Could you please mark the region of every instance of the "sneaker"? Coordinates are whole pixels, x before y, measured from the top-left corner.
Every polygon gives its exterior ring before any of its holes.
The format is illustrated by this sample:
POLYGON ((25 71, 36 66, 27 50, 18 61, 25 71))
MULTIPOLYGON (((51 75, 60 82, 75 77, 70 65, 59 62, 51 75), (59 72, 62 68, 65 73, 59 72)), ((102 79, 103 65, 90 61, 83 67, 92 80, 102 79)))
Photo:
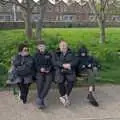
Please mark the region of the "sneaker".
POLYGON ((44 102, 42 102, 39 106, 38 104, 38 108, 41 109, 45 109, 46 107, 44 102))
POLYGON ((92 93, 89 93, 87 98, 89 101, 89 103, 96 107, 100 106, 99 105, 95 98, 94 97, 92 93))
POLYGON ((69 99, 68 95, 65 95, 66 105, 67 106, 71 105, 71 103, 69 99))
POLYGON ((65 106, 66 106, 66 100, 64 96, 63 96, 59 98, 60 102, 65 106))
POLYGON ((40 99, 38 99, 37 102, 38 109, 42 109, 46 108, 46 104, 45 106, 44 100, 40 99))
POLYGON ((18 97, 17 95, 18 101, 21 101, 22 100, 21 95, 20 89, 18 92, 18 97))

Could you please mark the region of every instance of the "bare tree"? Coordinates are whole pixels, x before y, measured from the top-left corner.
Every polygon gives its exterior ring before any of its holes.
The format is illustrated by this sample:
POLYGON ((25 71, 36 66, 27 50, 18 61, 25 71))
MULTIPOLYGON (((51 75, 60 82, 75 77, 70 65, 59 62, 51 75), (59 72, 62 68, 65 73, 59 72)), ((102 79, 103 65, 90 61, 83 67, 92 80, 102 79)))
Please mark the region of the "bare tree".
POLYGON ((80 1, 88 3, 90 7, 92 12, 95 16, 99 26, 100 30, 100 41, 98 42, 103 43, 104 43, 106 39, 106 31, 105 33, 106 24, 105 26, 107 12, 106 12, 109 6, 109 5, 113 4, 113 0, 82 0, 80 1))
POLYGON ((120 8, 120 0, 112 0, 112 3, 116 8, 120 8))
POLYGON ((39 13, 39 18, 36 22, 36 38, 37 40, 41 40, 42 38, 42 34, 43 22, 46 11, 48 0, 41 0, 40 3, 38 1, 39 13))
POLYGON ((107 4, 107 1, 109 0, 100 0, 99 3, 99 9, 97 9, 97 5, 95 0, 89 0, 89 2, 88 2, 93 13, 96 17, 98 24, 100 28, 100 41, 98 42, 103 43, 105 42, 105 18, 106 20, 105 12, 107 4))
POLYGON ((32 11, 36 3, 32 0, 22 0, 20 3, 20 0, 1 0, 0 3, 4 5, 12 4, 20 7, 22 11, 24 17, 25 27, 25 32, 28 39, 32 39, 32 11))
MULTIPOLYGON (((44 2, 49 0, 38 0, 37 1, 37 2, 34 0, 0 0, 0 3, 3 5, 13 4, 20 7, 22 11, 24 17, 22 18, 24 18, 25 26, 25 32, 28 39, 32 39, 32 13, 35 7, 38 6, 42 8, 41 11, 41 13, 44 13, 44 7, 42 6, 46 6, 44 4, 46 3, 44 2)), ((42 14, 39 15, 42 15, 41 17, 42 19, 43 15, 42 14)), ((41 18, 40 21, 39 22, 43 21, 42 20, 41 18)))

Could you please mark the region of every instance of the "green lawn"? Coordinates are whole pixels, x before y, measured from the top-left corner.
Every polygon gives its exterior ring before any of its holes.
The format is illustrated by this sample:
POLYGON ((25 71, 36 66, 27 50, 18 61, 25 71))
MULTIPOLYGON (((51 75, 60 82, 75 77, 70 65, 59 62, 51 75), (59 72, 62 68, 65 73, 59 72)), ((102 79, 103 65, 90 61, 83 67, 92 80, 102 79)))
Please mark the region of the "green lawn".
MULTIPOLYGON (((45 28, 42 35, 48 46, 48 49, 55 49, 58 45, 58 41, 62 39, 66 40, 74 51, 77 51, 81 43, 83 44, 83 43, 89 48, 90 52, 96 56, 101 62, 102 66, 103 65, 101 74, 101 78, 100 82, 103 83, 120 83, 120 59, 117 54, 117 51, 120 50, 120 28, 109 28, 106 30, 107 34, 106 39, 107 42, 104 44, 99 44, 99 29, 95 28, 45 28)), ((26 40, 26 38, 23 30, 0 30, 0 75, 2 72, 2 76, 0 76, 0 85, 3 85, 6 78, 6 70, 9 68, 10 64, 11 57, 16 53, 16 46, 21 42, 25 40, 26 40), (4 71, 3 69, 4 67, 5 69, 4 71)), ((33 54, 35 50, 35 40, 30 40, 29 44, 30 44, 31 49, 31 53, 33 54)))

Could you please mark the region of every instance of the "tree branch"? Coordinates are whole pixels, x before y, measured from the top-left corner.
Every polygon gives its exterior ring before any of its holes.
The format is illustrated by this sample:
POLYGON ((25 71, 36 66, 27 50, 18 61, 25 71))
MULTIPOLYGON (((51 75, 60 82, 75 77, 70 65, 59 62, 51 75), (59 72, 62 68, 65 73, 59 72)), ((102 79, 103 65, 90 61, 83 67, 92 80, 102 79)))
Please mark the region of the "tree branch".
POLYGON ((3 5, 12 4, 16 4, 14 5, 19 6, 24 9, 27 9, 23 4, 18 2, 18 0, 7 0, 9 1, 4 0, 0 0, 0 3, 3 5))

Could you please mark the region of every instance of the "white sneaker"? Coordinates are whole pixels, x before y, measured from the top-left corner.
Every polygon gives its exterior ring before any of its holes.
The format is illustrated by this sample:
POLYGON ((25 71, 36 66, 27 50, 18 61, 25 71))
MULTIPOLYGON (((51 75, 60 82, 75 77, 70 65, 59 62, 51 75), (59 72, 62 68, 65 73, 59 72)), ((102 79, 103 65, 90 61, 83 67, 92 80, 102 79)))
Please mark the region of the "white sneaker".
POLYGON ((20 89, 18 92, 17 99, 20 103, 21 99, 20 96, 21 98, 21 94, 20 89))
POLYGON ((60 102, 65 106, 66 106, 66 100, 64 96, 60 97, 59 98, 60 102))
POLYGON ((66 106, 72 105, 71 104, 71 103, 69 99, 68 95, 63 96, 65 97, 66 102, 66 106))

